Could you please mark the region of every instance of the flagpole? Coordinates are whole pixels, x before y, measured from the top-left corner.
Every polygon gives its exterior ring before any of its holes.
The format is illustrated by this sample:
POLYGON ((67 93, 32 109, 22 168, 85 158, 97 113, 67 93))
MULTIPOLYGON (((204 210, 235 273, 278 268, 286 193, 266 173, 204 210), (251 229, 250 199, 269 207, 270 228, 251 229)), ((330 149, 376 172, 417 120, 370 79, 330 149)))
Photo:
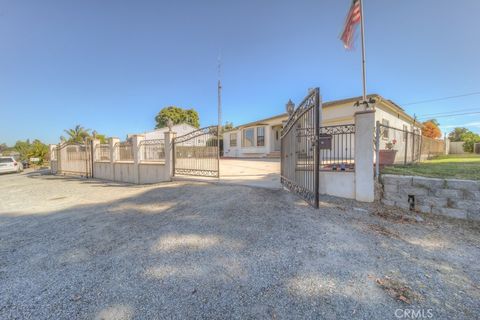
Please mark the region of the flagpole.
POLYGON ((361 32, 362 52, 362 67, 363 87, 363 102, 367 104, 366 83, 366 60, 365 45, 364 24, 363 2, 363 1, 364 0, 358 0, 360 1, 361 19, 361 32))

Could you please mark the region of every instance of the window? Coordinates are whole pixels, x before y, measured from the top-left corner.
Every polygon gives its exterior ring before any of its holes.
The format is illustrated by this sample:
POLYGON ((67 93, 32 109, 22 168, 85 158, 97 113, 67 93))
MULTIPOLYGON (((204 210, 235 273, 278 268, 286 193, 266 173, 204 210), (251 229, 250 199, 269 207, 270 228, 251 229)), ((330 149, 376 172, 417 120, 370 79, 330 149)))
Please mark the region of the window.
POLYGON ((403 135, 403 141, 406 141, 407 139, 408 131, 408 127, 407 125, 403 125, 403 132, 404 130, 403 135))
POLYGON ((230 133, 230 147, 236 147, 237 145, 237 133, 230 133))
POLYGON ((389 137, 389 121, 385 119, 382 119, 383 131, 382 135, 383 139, 388 139, 389 137))
POLYGON ((248 128, 250 129, 244 129, 243 132, 243 139, 242 146, 245 147, 253 147, 254 145, 254 129, 252 128, 248 128))
POLYGON ((258 147, 265 146, 265 128, 263 127, 257 127, 257 145, 258 147))

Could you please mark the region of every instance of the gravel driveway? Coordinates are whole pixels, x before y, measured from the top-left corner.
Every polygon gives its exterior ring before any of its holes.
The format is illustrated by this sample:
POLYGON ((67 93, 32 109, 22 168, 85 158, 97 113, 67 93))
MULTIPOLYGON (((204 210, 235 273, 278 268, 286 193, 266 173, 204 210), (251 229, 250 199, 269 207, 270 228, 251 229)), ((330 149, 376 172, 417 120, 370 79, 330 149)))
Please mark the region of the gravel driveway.
POLYGON ((324 197, 319 210, 312 209, 286 191, 198 182, 176 182, 145 187, 29 174, 0 176, 0 319, 45 319, 195 319, 252 318, 283 319, 394 319, 407 310, 430 312, 434 319, 472 319, 480 317, 480 227, 475 224, 424 215, 418 217, 376 206, 324 197))

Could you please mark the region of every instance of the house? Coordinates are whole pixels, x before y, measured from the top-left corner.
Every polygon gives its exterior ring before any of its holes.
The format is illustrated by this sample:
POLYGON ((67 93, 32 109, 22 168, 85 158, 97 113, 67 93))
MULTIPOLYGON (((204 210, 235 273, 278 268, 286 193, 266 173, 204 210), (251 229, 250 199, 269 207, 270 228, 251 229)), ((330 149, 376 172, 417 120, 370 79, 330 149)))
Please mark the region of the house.
MULTIPOLYGON (((198 129, 189 124, 185 123, 182 123, 180 124, 173 125, 171 130, 176 133, 177 138, 178 137, 187 134, 193 131, 197 130, 198 129)), ((162 128, 156 129, 155 130, 142 133, 145 137, 145 140, 164 139, 164 133, 170 130, 167 126, 162 128)), ((127 136, 127 140, 131 138, 134 134, 128 134, 127 136)))
MULTIPOLYGON (((284 113, 278 115, 244 124, 226 132, 223 134, 224 152, 224 157, 279 157, 281 145, 280 141, 283 125, 288 119, 288 113, 284 113)), ((377 94, 368 95, 368 99, 375 99, 374 107, 376 111, 375 116, 375 121, 378 121, 385 126, 411 131, 420 127, 413 117, 409 115, 398 105, 392 101, 384 98, 377 94)), ((352 98, 327 102, 322 104, 321 126, 328 126, 354 124, 354 114, 360 109, 354 104, 362 98, 360 97, 352 98)), ((385 128, 383 134, 388 139, 390 130, 385 128)))

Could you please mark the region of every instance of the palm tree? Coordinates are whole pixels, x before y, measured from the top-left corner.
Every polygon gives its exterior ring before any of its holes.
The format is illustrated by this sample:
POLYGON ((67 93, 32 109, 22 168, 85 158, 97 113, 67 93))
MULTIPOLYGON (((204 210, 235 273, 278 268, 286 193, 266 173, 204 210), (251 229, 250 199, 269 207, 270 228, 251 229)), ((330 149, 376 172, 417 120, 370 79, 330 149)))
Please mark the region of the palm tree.
POLYGON ((67 135, 69 136, 67 140, 69 142, 81 143, 85 141, 90 135, 90 129, 86 129, 80 125, 76 125, 73 129, 64 130, 67 135))

